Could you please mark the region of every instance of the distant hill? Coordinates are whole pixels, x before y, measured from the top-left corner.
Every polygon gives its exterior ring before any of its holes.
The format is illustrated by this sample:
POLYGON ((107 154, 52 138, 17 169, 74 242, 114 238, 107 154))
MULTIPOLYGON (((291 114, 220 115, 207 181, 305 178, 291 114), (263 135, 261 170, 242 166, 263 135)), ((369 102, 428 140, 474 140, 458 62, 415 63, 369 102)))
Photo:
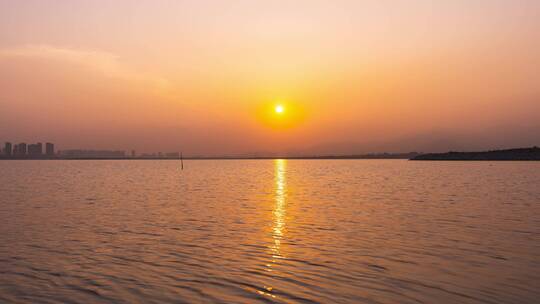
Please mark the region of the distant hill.
POLYGON ((478 152, 458 152, 436 153, 422 154, 410 159, 413 160, 432 160, 473 161, 493 160, 498 161, 509 161, 513 160, 520 161, 540 161, 540 148, 535 146, 531 148, 524 148, 478 152))

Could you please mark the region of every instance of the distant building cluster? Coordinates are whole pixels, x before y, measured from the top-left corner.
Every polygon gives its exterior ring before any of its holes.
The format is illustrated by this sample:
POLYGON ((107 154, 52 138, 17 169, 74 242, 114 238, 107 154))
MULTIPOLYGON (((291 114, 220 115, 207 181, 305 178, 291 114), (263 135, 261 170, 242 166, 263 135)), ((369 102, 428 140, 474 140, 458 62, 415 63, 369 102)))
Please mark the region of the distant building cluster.
POLYGON ((164 153, 158 152, 159 153, 145 154, 137 155, 133 149, 129 155, 125 151, 119 150, 88 150, 74 149, 72 150, 62 150, 58 152, 58 157, 64 159, 130 159, 128 158, 135 159, 176 159, 180 158, 179 152, 164 153))
POLYGON ((156 153, 144 153, 140 155, 140 158, 150 158, 154 159, 159 158, 172 159, 176 159, 180 158, 180 154, 179 152, 175 152, 165 153, 160 152, 156 153))
POLYGON ((0 151, 0 157, 4 158, 27 159, 55 158, 56 155, 54 145, 53 143, 45 143, 45 150, 42 143, 28 144, 25 143, 13 144, 10 142, 5 142, 4 147, 0 151))
POLYGON ((117 150, 118 151, 108 150, 91 150, 74 149, 70 150, 62 150, 58 152, 59 158, 74 159, 101 159, 99 158, 113 159, 117 158, 119 159, 126 158, 126 154, 125 151, 121 151, 117 150))
POLYGON ((71 149, 55 151, 55 145, 52 143, 45 143, 45 145, 38 143, 31 144, 23 143, 13 144, 10 142, 5 142, 3 147, 0 147, 0 159, 180 159, 180 152, 161 153, 163 152, 147 154, 148 153, 137 155, 133 149, 129 154, 122 150, 99 150, 77 149, 71 149))

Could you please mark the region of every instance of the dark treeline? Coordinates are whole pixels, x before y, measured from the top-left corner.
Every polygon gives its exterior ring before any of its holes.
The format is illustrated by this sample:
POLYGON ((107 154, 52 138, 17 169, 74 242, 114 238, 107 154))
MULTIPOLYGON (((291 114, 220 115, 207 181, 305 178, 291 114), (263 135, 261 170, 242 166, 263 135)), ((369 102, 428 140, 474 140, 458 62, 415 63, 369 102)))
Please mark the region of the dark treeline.
POLYGON ((536 147, 529 148, 522 148, 502 150, 497 150, 478 152, 458 152, 436 153, 423 154, 412 158, 411 160, 455 160, 459 161, 461 160, 466 161, 473 160, 488 160, 509 161, 513 160, 524 161, 540 160, 540 148, 536 147))

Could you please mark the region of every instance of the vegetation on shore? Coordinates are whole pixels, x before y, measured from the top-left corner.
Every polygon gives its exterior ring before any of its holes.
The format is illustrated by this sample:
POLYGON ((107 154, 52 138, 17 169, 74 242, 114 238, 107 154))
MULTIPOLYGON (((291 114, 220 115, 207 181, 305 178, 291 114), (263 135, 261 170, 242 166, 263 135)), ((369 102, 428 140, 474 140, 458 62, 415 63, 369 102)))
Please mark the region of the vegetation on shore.
POLYGON ((478 152, 458 152, 436 153, 422 154, 410 159, 413 160, 499 160, 504 161, 517 160, 521 161, 540 160, 540 148, 535 146, 531 148, 522 148, 501 150, 497 150, 478 152))

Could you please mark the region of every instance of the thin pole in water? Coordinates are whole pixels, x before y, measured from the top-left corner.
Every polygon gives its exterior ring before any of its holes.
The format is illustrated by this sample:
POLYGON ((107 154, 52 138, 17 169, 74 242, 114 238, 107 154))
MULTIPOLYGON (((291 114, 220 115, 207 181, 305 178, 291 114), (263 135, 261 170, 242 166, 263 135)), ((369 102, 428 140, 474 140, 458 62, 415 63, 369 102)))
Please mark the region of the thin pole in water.
POLYGON ((182 171, 184 167, 183 164, 183 159, 182 152, 180 153, 181 165, 181 169, 182 171))

